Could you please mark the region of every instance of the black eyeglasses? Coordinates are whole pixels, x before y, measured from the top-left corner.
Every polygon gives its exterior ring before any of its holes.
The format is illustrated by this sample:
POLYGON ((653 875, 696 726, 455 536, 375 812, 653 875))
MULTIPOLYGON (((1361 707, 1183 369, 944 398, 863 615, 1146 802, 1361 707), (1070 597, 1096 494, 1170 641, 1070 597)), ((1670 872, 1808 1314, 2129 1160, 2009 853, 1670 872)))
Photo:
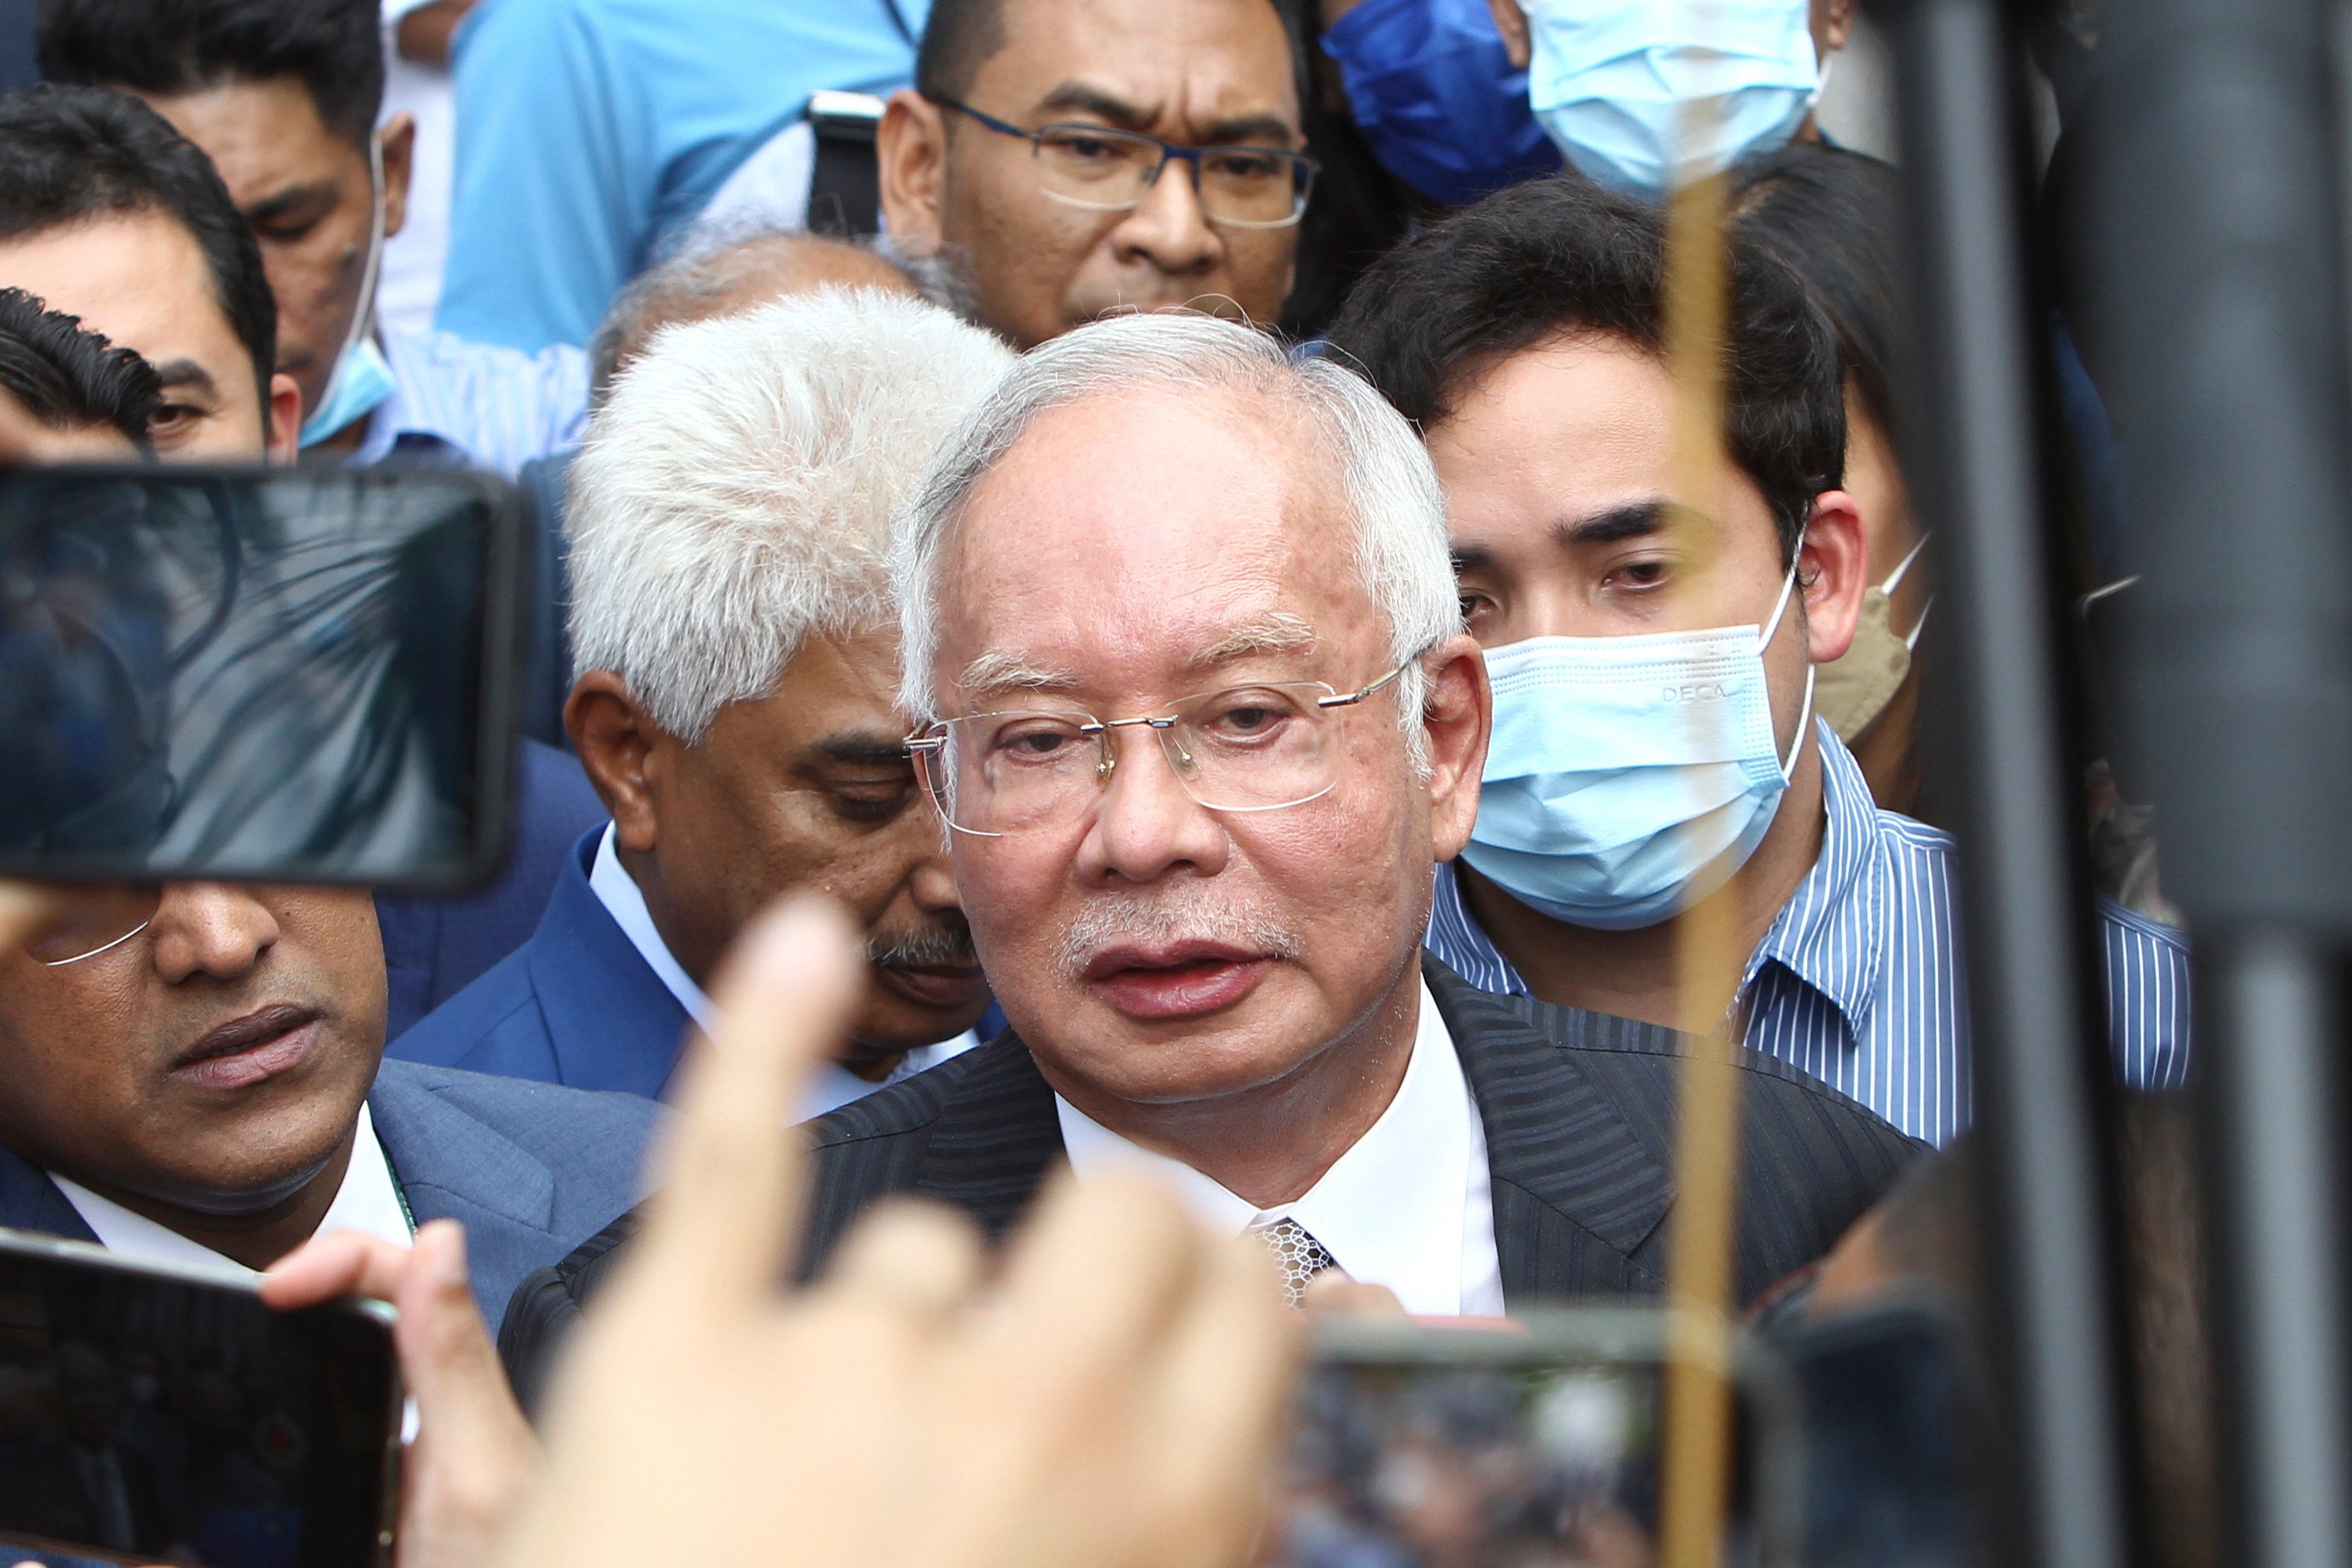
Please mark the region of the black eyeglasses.
POLYGON ((966 115, 991 131, 1030 142, 1041 190, 1052 199, 1093 211, 1126 211, 1139 206, 1171 159, 1191 163, 1203 216, 1215 224, 1234 227, 1272 229, 1295 226, 1302 216, 1320 163, 1306 154, 1283 149, 1243 145, 1181 146, 1147 134, 1084 123, 1062 122, 1030 131, 953 100, 938 97, 931 101, 966 115))

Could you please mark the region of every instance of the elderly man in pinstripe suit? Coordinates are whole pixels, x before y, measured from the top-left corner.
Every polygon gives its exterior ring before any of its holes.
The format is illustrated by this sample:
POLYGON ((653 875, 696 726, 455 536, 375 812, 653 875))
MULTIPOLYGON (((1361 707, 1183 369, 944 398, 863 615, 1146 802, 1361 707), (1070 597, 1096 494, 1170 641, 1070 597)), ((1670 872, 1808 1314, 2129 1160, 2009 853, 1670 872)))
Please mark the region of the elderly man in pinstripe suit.
MULTIPOLYGON (((1837 338, 1795 274, 1747 242, 1732 242, 1724 434, 1729 476, 1713 497, 1676 493, 1675 386, 1664 361, 1662 216, 1580 183, 1545 182, 1508 191, 1402 246, 1369 273, 1332 335, 1399 410, 1421 426, 1444 488, 1463 607, 1495 675, 1496 743, 1488 754, 1479 822, 1460 863, 1439 872, 1429 950, 1480 988, 1664 1023, 1675 1016, 1675 910, 1725 887, 1747 958, 1739 1003, 1748 1047, 1837 1088, 1916 1137, 1941 1144, 1966 1125, 1970 1085, 1948 839, 1935 828, 1875 807, 1857 762, 1812 707, 1815 666, 1903 655, 1902 639, 1863 616, 1871 570, 1855 500, 1843 489, 1844 411, 1837 338)), ((2177 1085, 2187 1072, 2187 953, 2178 932, 2111 904, 2101 909, 2111 1030, 2122 1076, 2144 1088, 2177 1085)))
MULTIPOLYGON (((1654 1026, 1488 997, 1422 956, 1433 867, 1459 851, 1474 818, 1489 704, 1479 648, 1460 628, 1435 479, 1411 428, 1337 362, 1292 360, 1255 329, 1189 313, 1132 316, 1083 327, 1031 353, 932 463, 898 552, 908 710, 975 942, 1013 1029, 993 1042, 816 1122, 813 1262, 874 1199, 908 1191, 955 1205, 1001 1232, 1060 1161, 1081 1181, 1119 1167, 1164 1182, 1212 1226, 1258 1233, 1286 1267, 1294 1291, 1331 1268, 1424 1315, 1496 1315, 1552 1294, 1640 1296, 1659 1291, 1677 1203, 1671 1163, 1677 1041, 1654 1026)), ((1727 1068, 1745 1080, 1737 1280, 1750 1294, 1821 1253, 1920 1148, 1878 1118, 1783 1065, 1750 1052, 1727 1068)), ((625 1247, 625 1224, 527 1286, 510 1309, 509 1363, 530 1388, 552 1342, 625 1247)))

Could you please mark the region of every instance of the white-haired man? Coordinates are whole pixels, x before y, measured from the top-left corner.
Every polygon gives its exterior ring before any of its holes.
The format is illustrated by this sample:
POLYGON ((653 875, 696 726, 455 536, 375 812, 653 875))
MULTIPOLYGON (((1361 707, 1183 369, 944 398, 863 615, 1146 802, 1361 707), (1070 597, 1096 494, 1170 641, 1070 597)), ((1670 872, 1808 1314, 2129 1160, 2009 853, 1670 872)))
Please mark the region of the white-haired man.
MULTIPOLYGON (((1456 610, 1439 488, 1410 426, 1349 371, 1328 360, 1294 363, 1251 329, 1194 316, 1139 316, 1083 328, 1031 352, 940 456, 918 495, 898 559, 909 708, 924 719, 916 745, 952 832, 952 865, 977 945, 1013 1032, 819 1122, 812 1257, 822 1256, 863 1206, 898 1191, 950 1201, 1002 1230, 1064 1156, 1082 1181, 1109 1166, 1139 1166, 1168 1180, 1217 1226, 1262 1231, 1300 1287, 1323 1267, 1391 1290, 1415 1313, 1492 1315, 1544 1295, 1654 1293, 1663 1288, 1677 1056, 1664 1029, 1479 994, 1421 955, 1435 864, 1459 852, 1474 821, 1490 709, 1483 662, 1456 610)), ((1745 1058, 1737 1279, 1744 1299, 1824 1251, 1922 1146, 1828 1090, 1754 1055, 1745 1058)), ((612 1231, 518 1293, 509 1319, 510 1363, 527 1374, 619 1252, 612 1231)))
POLYGON ((990 336, 921 301, 872 290, 830 289, 668 331, 616 384, 572 471, 568 569, 576 679, 564 711, 566 730, 614 820, 581 840, 533 939, 395 1042, 394 1055, 473 1069, 658 1096, 690 1021, 709 1022, 705 987, 720 953, 751 914, 791 889, 820 889, 845 903, 867 930, 870 971, 849 1052, 819 1091, 812 1115, 931 1064, 964 1045, 989 1000, 940 846, 941 831, 903 747, 907 719, 897 708, 898 618, 887 573, 888 521, 940 439, 1002 375, 1012 356, 990 336))

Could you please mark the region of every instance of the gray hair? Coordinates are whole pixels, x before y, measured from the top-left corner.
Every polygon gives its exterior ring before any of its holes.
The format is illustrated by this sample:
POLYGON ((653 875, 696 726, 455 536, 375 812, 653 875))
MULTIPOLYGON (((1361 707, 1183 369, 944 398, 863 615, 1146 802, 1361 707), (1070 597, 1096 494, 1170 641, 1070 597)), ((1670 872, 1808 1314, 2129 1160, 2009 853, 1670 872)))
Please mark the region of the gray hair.
POLYGON ((787 247, 838 247, 868 252, 906 272, 907 268, 887 249, 873 240, 810 235, 806 232, 751 225, 697 238, 634 278, 615 298, 588 342, 591 408, 600 407, 608 397, 625 355, 633 346, 642 350, 665 323, 709 316, 712 306, 776 266, 775 251, 787 247))
POLYGON ((1248 326, 1191 310, 1119 316, 1078 328, 1033 350, 939 448, 901 521, 892 565, 902 626, 902 706, 923 723, 939 716, 931 669, 937 645, 936 580, 941 560, 978 485, 1044 414, 1078 401, 1139 387, 1255 394, 1296 408, 1335 460, 1356 529, 1355 563, 1371 602, 1387 623, 1391 663, 1407 668, 1399 683, 1399 712, 1417 759, 1427 683, 1416 657, 1462 626, 1439 484, 1427 453, 1412 428, 1362 377, 1331 359, 1290 356, 1269 335, 1248 326))
POLYGON ((811 635, 853 635, 890 626, 894 613, 887 569, 890 521, 940 442, 1003 375, 1013 356, 995 338, 923 301, 877 289, 830 289, 779 300, 740 316, 668 328, 618 382, 571 469, 567 525, 574 668, 617 673, 661 727, 690 744, 699 742, 721 705, 772 693, 786 662, 811 635))

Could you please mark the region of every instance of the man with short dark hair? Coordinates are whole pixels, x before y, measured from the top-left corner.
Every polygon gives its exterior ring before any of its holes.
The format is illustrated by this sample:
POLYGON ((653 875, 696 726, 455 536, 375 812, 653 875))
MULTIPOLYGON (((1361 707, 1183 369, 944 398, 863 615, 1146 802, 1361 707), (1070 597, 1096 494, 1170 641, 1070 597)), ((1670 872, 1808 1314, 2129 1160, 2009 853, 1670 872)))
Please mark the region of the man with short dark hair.
POLYGON ((20 287, 145 359, 161 378, 163 396, 150 430, 159 456, 199 460, 233 461, 293 457, 301 399, 292 378, 275 374, 276 311, 257 246, 205 154, 138 100, 100 89, 44 86, 0 98, 0 286, 20 287))
POLYGON ((47 309, 41 300, 18 289, 0 287, 0 465, 119 458, 152 453, 148 426, 161 400, 161 384, 153 370, 132 351, 113 346, 101 335, 83 330, 77 318, 47 309))
POLYGON ((892 245, 904 255, 948 266, 978 321, 1024 349, 1113 310, 1184 305, 1272 323, 1292 286, 1298 227, 1318 165, 1306 153, 1300 106, 1301 75, 1288 28, 1270 0, 1202 0, 1177 6, 1149 0, 936 0, 924 32, 913 89, 890 98, 877 140, 881 198, 892 245))
POLYGON ((386 328, 375 320, 373 296, 383 239, 399 232, 404 216, 415 125, 404 114, 376 129, 385 76, 376 0, 43 0, 40 56, 49 79, 118 88, 139 95, 210 156, 258 243, 278 307, 278 367, 294 377, 302 394, 301 447, 310 461, 461 463, 513 477, 525 461, 576 443, 585 416, 586 366, 577 349, 558 348, 535 357, 436 333, 386 328))
MULTIPOLYGON (((1333 328, 1332 341, 1423 433, 1444 485, 1462 605, 1496 681, 1496 727, 1476 825, 1458 865, 1440 868, 1429 944, 1437 957, 1486 989, 1664 1023, 1677 1017, 1676 913, 1723 890, 1744 962, 1739 1005, 1748 1046, 1825 1080, 1916 1137, 1942 1143, 1968 1122, 1969 1084, 1948 838, 1932 827, 1875 807, 1854 758, 1811 710, 1812 669, 1847 652, 1867 582, 1860 516, 1843 489, 1844 408, 1835 334, 1795 274, 1747 237, 1731 237, 1723 440, 1730 465, 1718 495, 1683 494, 1675 477, 1676 394, 1663 351, 1663 216, 1651 205, 1568 178, 1516 186, 1434 226, 1373 266, 1333 328)), ((2123 1073, 2139 1082, 2175 1082, 2186 1069, 2187 963, 2179 933, 2109 905, 2102 909, 2112 1032, 2123 1073)))

